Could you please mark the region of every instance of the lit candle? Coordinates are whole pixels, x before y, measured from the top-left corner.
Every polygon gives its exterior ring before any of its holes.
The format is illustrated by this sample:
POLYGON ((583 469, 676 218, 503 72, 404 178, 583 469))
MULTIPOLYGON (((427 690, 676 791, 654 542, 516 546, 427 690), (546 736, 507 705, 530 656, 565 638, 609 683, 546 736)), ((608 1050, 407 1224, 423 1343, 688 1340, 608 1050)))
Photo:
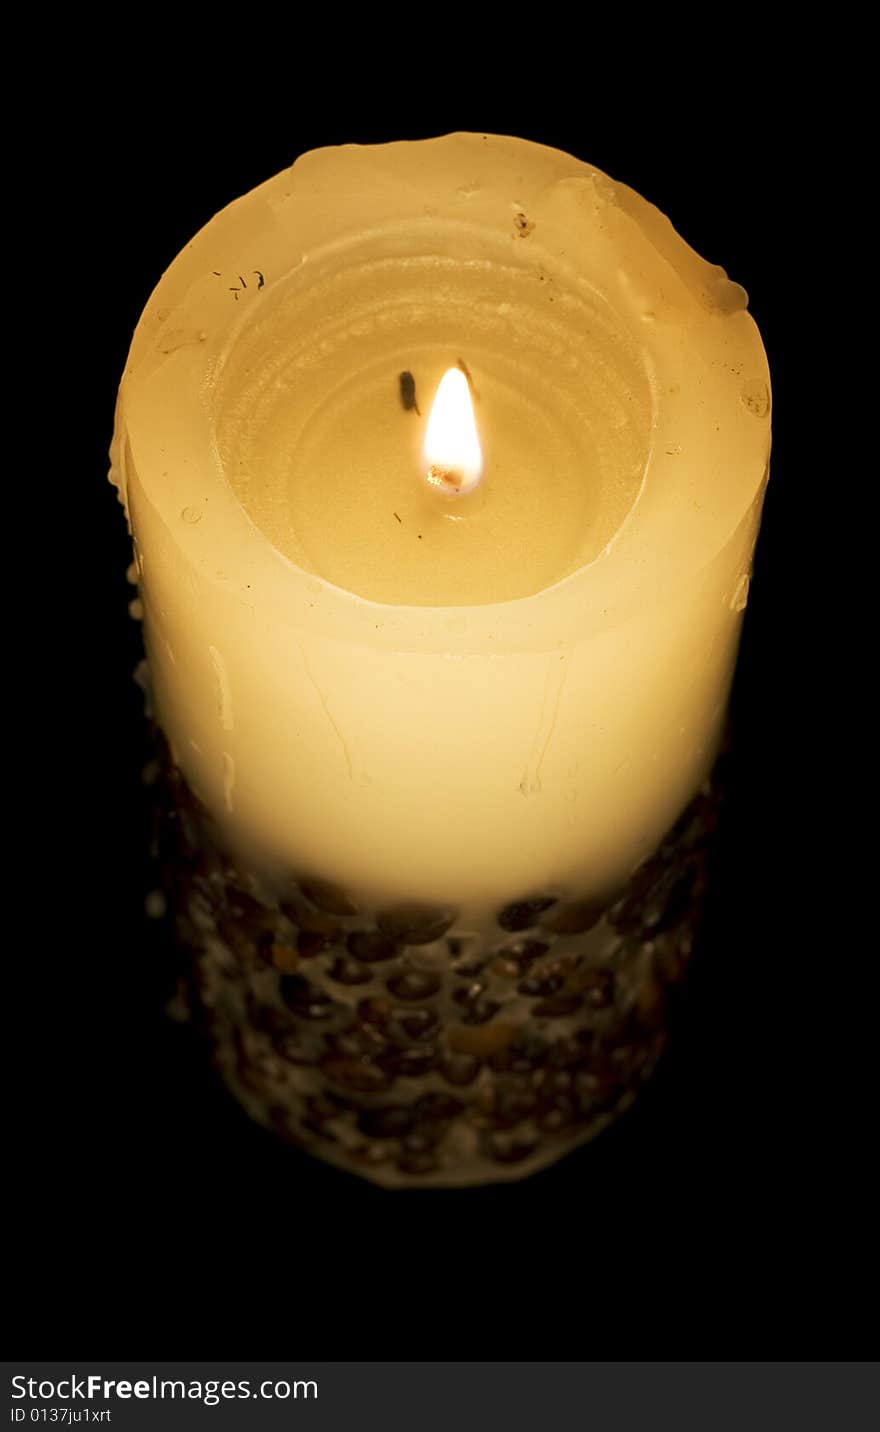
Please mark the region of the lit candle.
MULTIPOLYGON (((272 930, 278 1008, 307 1026, 309 990, 336 1009, 349 1054, 329 1036, 313 1058, 342 1101, 327 1157, 361 1159, 373 1178, 461 1182, 536 1167, 607 1122, 608 1098, 546 1140, 532 1111, 512 1135, 474 1123, 452 1130, 420 1169, 392 1137, 363 1140, 361 1102, 442 1089, 444 1059, 476 1060, 476 1087, 496 1091, 491 1059, 529 1035, 554 1043, 587 1032, 611 1060, 613 1041, 656 986, 655 951, 643 928, 636 970, 621 973, 622 919, 599 915, 653 851, 708 775, 720 740, 766 476, 770 433, 767 361, 742 290, 692 252, 655 208, 585 163, 526 141, 461 134, 421 143, 318 150, 222 212, 188 246, 163 277, 138 326, 120 393, 112 470, 132 526, 155 708, 178 769, 209 813, 272 930), (364 1001, 409 1001, 440 1016, 441 1033, 411 1047, 434 1052, 418 1077, 356 1044, 370 1035, 364 1001), (363 958, 367 938, 386 939, 386 965, 363 958), (537 945, 538 975, 526 977, 522 941, 537 945), (617 992, 609 1008, 590 994, 608 976, 617 992), (478 975, 470 1006, 463 982, 469 968, 478 975)), ((259 1118, 284 1108, 292 1136, 305 1141, 303 1068, 273 1047, 272 1089, 238 1091, 259 1118)), ((219 1021, 218 1046, 267 1052, 234 999, 219 1021)), ((218 917, 202 899, 203 981, 221 958, 218 917)))

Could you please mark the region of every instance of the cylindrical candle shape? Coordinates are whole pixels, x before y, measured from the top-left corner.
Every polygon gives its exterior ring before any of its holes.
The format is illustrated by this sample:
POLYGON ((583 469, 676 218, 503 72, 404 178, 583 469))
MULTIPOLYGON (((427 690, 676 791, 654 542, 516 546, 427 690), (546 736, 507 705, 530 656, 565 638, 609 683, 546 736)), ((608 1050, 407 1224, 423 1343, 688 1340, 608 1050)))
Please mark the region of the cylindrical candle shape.
MULTIPOLYGON (((585 163, 522 140, 462 134, 424 142, 317 150, 220 213, 191 242, 160 281, 136 330, 119 400, 112 466, 133 534, 155 708, 176 764, 265 901, 281 906, 293 881, 343 888, 352 911, 428 906, 451 911, 456 941, 499 939, 498 912, 526 901, 607 901, 653 851, 707 776, 719 745, 766 478, 770 439, 767 359, 741 289, 694 254, 655 207, 585 163), (484 470, 474 488, 451 497, 426 482, 426 420, 441 376, 455 367, 471 393, 484 470)), ((434 963, 453 958, 438 935, 434 963)))

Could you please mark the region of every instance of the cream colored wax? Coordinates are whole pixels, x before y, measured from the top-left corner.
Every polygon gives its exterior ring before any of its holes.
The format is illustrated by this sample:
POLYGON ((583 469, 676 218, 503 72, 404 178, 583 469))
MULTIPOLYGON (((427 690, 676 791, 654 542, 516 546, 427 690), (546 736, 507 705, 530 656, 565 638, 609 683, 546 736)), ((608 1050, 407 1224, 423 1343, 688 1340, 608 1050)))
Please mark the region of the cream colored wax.
POLYGON ((430 141, 317 150, 223 211, 183 251, 157 286, 136 331, 120 394, 112 464, 133 532, 156 709, 183 773, 235 842, 265 867, 333 880, 370 904, 412 899, 457 904, 476 930, 506 901, 536 892, 608 892, 648 854, 706 775, 719 741, 748 584, 770 446, 768 370, 743 291, 695 255, 654 207, 578 159, 517 139, 461 134, 430 141), (470 376, 485 472, 472 494, 451 499, 425 482, 423 444, 430 403, 443 372, 462 363, 470 376), (419 412, 401 402, 400 373, 412 373, 419 412))

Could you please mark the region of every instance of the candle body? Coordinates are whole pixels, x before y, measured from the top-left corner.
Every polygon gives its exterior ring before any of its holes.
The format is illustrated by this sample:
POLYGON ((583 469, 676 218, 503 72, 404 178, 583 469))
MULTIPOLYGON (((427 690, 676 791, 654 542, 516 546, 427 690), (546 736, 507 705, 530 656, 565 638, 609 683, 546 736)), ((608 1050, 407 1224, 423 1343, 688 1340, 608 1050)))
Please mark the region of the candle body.
MULTIPOLYGON (((307 587, 303 626, 263 612, 214 583, 192 582, 185 633, 166 625, 180 578, 175 546, 151 543, 144 612, 150 665, 160 720, 194 789, 236 841, 292 873, 334 879, 368 906, 400 899, 457 903, 478 928, 506 901, 534 889, 600 894, 613 889, 653 848, 706 775, 716 754, 736 650, 742 591, 754 540, 754 524, 747 520, 698 585, 612 629, 525 650, 407 651, 389 643, 339 639, 308 624, 320 607, 321 591, 307 587)), ((381 613, 375 637, 387 634, 381 613)))
MULTIPOLYGON (((366 898, 456 899, 477 913, 532 886, 608 885, 634 868, 699 784, 716 749, 736 648, 770 447, 767 361, 740 290, 692 253, 655 209, 584 164, 520 141, 455 136, 423 144, 318 151, 217 216, 165 275, 140 324, 121 391, 114 467, 133 527, 156 707, 177 759, 193 787, 236 840, 252 841, 288 869, 334 876, 366 898), (433 252, 448 287, 450 254, 462 255, 464 288, 501 244, 505 260, 576 308, 587 300, 641 357, 642 378, 627 372, 605 408, 651 398, 650 431, 630 436, 630 463, 646 441, 644 473, 615 510, 620 527, 589 564, 526 599, 443 607, 371 602, 286 559, 248 519, 221 458, 226 410, 218 401, 230 368, 259 366, 262 330, 273 325, 272 290, 340 245, 395 263, 409 250, 433 252)), ((507 355, 516 337, 494 310, 475 319, 482 346, 507 355)), ((352 471, 352 482, 377 483, 376 473, 352 471)), ((421 273, 429 309, 431 274, 421 273)))
MULTIPOLYGON (((396 926, 392 991, 423 968, 456 970, 462 940, 490 954, 523 926, 522 901, 561 911, 610 904, 704 783, 718 749, 746 599, 769 456, 769 383, 765 355, 742 290, 696 256, 652 205, 571 157, 517 140, 459 134, 427 143, 318 151, 222 212, 197 236, 162 279, 135 333, 118 407, 112 470, 132 528, 155 710, 175 762, 252 893, 301 943, 275 967, 290 972, 316 939, 360 952, 356 926, 321 931, 321 914, 282 913, 317 881, 344 890, 346 911, 443 910, 436 932, 396 926), (424 418, 399 403, 399 371, 413 371, 426 408, 434 378, 461 355, 472 374, 487 473, 471 509, 437 508, 413 478, 424 418), (518 499, 505 501, 505 473, 518 499)), ((612 964, 621 956, 622 921, 558 920, 559 958, 612 964)), ((529 1019, 576 1018, 587 988, 580 974, 557 1006, 525 1011, 531 985, 518 984, 481 1052, 486 1058, 529 1019)), ((332 950, 319 977, 370 1032, 359 978, 332 950)), ((625 976, 615 1039, 643 998, 654 948, 649 939, 625 976)), ((311 1059, 345 1080, 333 1041, 311 1059)), ((229 1015, 239 1043, 254 995, 229 1015)), ((369 1050, 355 1055, 356 1078, 373 1067, 369 1050)), ((311 1019, 303 991, 284 997, 311 1019)), ((470 1034, 449 1047, 477 1057, 470 1034)))

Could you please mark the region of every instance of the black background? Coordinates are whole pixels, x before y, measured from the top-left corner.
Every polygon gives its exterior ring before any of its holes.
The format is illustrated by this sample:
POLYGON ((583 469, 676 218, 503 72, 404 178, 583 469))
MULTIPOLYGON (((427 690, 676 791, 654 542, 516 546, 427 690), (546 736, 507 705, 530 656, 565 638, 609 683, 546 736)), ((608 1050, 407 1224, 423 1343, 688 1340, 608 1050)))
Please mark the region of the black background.
POLYGON ((63 88, 46 96, 52 139, 35 143, 36 196, 48 217, 39 266, 45 312, 27 462, 38 452, 51 496, 39 500, 39 599, 15 604, 25 627, 23 752, 12 829, 23 832, 24 858, 8 865, 8 897, 25 991, 7 1007, 15 1126, 6 1178, 20 1347, 45 1358, 84 1348, 112 1357, 535 1358, 859 1355, 862 1325, 839 1277, 859 1255, 858 1185, 840 1128, 840 1066, 847 1037, 834 1001, 837 980, 821 884, 825 766, 816 726, 815 634, 804 614, 813 510, 823 467, 807 436, 811 390, 804 382, 803 293, 815 256, 798 220, 810 168, 822 158, 807 136, 816 101, 793 88, 784 66, 750 52, 719 68, 720 37, 703 34, 699 59, 643 49, 639 71, 589 42, 567 63, 565 27, 541 25, 515 57, 485 46, 451 70, 422 60, 425 38, 403 10, 382 16, 377 45, 403 44, 401 63, 378 72, 372 48, 342 65, 338 48, 290 52, 290 72, 263 79, 248 43, 272 49, 262 21, 242 18, 225 67, 151 53, 134 73, 129 51, 101 71, 78 62, 63 88), (134 670, 140 631, 127 615, 127 536, 106 472, 115 393, 133 328, 156 280, 186 241, 221 206, 318 144, 426 136, 457 128, 517 134, 571 151, 658 202, 691 244, 747 288, 769 355, 774 384, 774 458, 735 691, 733 772, 712 906, 671 1053, 635 1109, 595 1143, 525 1184, 476 1191, 383 1193, 299 1156, 250 1124, 212 1080, 185 1032, 165 1019, 170 961, 144 920, 146 813, 139 773, 147 749, 134 670))

